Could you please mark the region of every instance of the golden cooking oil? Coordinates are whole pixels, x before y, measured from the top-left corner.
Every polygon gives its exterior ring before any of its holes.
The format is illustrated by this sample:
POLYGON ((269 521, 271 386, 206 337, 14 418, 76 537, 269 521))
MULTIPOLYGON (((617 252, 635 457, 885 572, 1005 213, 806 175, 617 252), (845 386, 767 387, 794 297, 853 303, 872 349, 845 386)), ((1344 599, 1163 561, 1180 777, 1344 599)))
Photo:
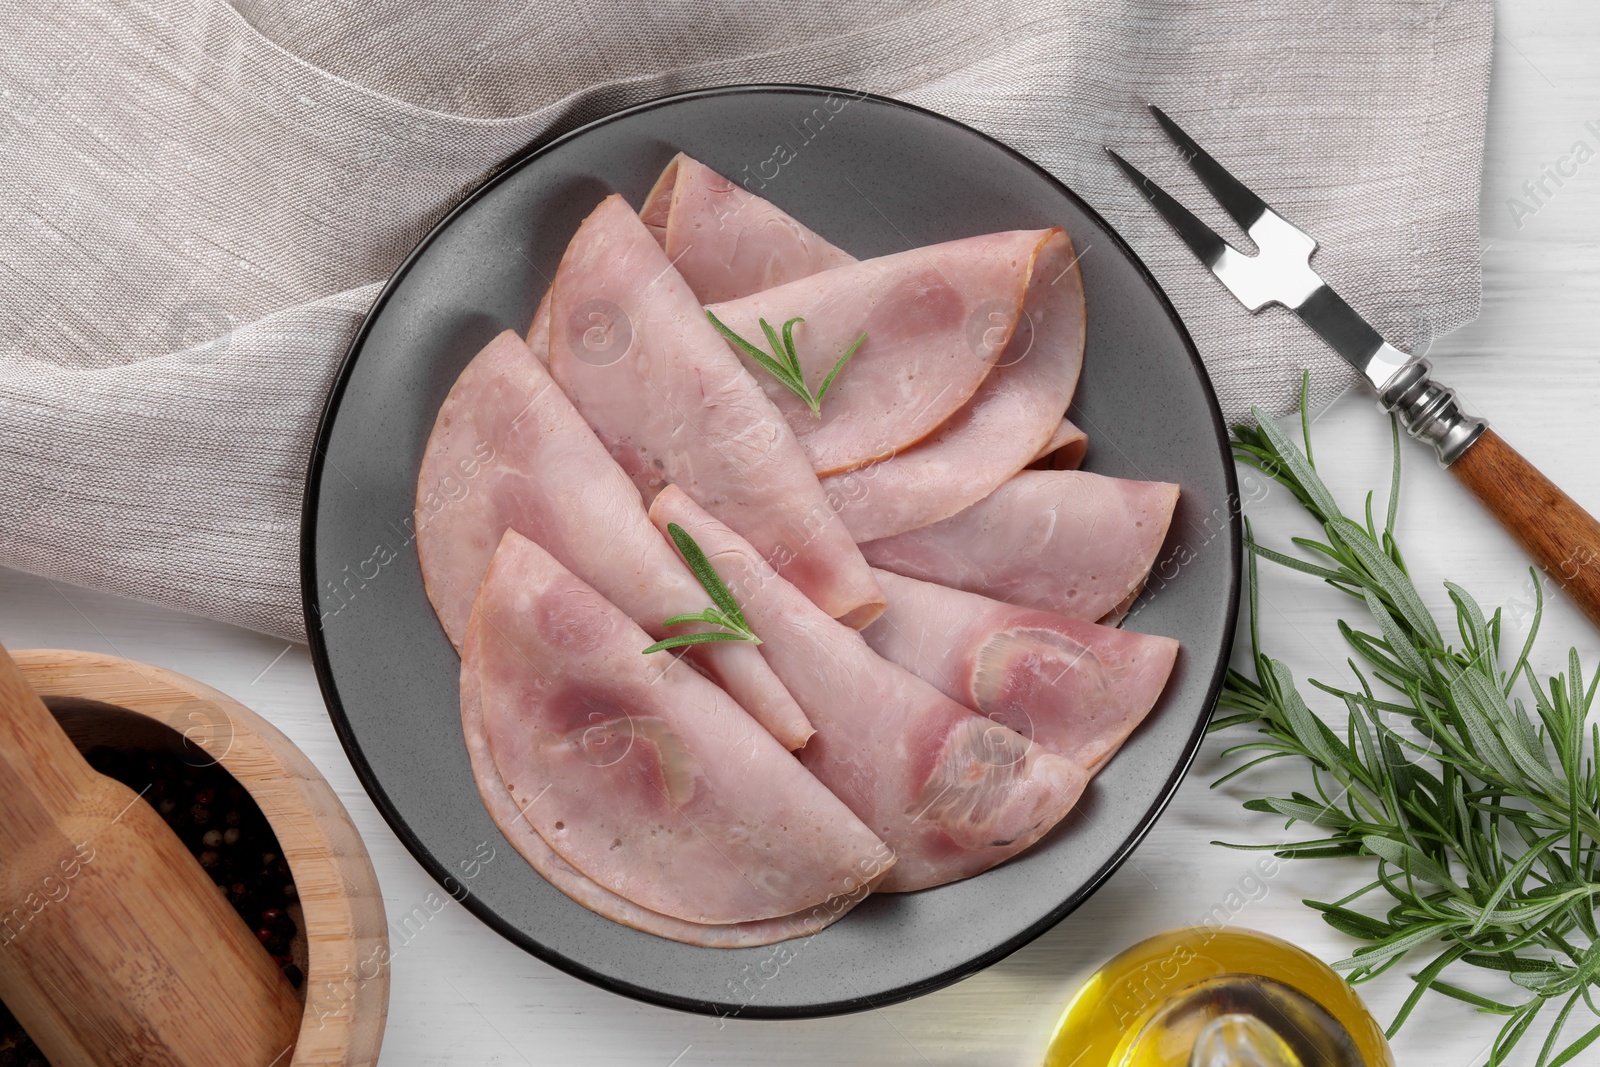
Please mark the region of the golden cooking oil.
POLYGON ((1190 926, 1155 936, 1119 954, 1091 976, 1065 1009, 1046 1054, 1045 1067, 1395 1067, 1383 1033, 1349 985, 1326 964, 1286 941, 1253 931, 1190 926))

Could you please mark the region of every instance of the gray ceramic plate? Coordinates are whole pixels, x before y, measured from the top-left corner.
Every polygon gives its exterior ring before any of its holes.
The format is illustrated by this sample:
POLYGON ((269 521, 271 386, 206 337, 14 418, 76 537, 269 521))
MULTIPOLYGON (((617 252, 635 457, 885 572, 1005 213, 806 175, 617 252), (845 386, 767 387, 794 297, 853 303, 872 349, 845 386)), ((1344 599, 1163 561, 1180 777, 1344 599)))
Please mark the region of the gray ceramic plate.
POLYGON ((1089 207, 1041 169, 1000 144, 947 118, 885 99, 806 87, 754 85, 675 95, 612 115, 514 159, 437 227, 394 275, 355 340, 328 403, 308 478, 303 529, 303 586, 311 646, 333 722, 360 777, 396 833, 431 874, 504 937, 547 961, 617 992, 677 1008, 750 1017, 797 1017, 859 1010, 933 991, 1010 953, 1066 916, 1112 873, 1149 829, 1188 769, 1221 681, 1236 617, 1240 537, 1232 467, 1212 390, 1182 323, 1134 254, 1089 207), (811 939, 751 950, 697 949, 634 931, 590 913, 547 884, 501 837, 478 798, 458 722, 458 660, 425 599, 410 529, 415 473, 437 409, 463 366, 498 330, 526 326, 572 232, 601 198, 615 190, 637 206, 666 162, 680 149, 753 188, 859 258, 990 231, 1063 225, 1084 257, 1089 319, 1088 358, 1071 417, 1090 434, 1088 469, 1110 475, 1176 481, 1183 495, 1161 565, 1129 625, 1182 641, 1177 670, 1159 706, 1088 790, 1075 811, 1045 841, 1018 859, 971 880, 911 895, 873 897, 811 939))

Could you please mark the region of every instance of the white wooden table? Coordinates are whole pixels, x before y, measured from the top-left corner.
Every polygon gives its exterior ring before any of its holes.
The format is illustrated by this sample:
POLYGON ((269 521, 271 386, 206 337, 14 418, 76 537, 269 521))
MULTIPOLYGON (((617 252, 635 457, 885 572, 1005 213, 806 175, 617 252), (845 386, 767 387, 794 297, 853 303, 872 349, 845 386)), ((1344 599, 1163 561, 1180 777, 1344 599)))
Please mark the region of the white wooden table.
MULTIPOLYGON (((1242 789, 1211 790, 1223 741, 1213 737, 1172 806, 1128 864, 1086 905, 1044 937, 977 976, 913 1002, 841 1018, 786 1023, 718 1021, 639 1004, 586 985, 508 945, 454 902, 419 929, 392 927, 392 999, 382 1061, 385 1067, 505 1064, 733 1065, 834 1063, 1027 1065, 1037 1063, 1061 1005, 1095 966, 1132 942, 1175 925, 1199 921, 1220 906, 1236 923, 1285 936, 1329 960, 1352 946, 1298 902, 1305 897, 1335 898, 1360 883, 1361 866, 1286 862, 1263 884, 1248 878, 1258 854, 1227 851, 1207 842, 1275 840, 1277 822, 1241 811, 1242 789)), ((1506 202, 1582 140, 1599 154, 1600 86, 1600 9, 1590 0, 1518 0, 1500 6, 1483 209, 1485 294, 1483 316, 1470 327, 1436 342, 1431 355, 1441 375, 1492 418, 1500 432, 1592 511, 1600 508, 1600 242, 1600 158, 1585 165, 1532 215, 1516 220, 1506 202)), ((65 647, 103 651, 172 668, 220 688, 266 715, 312 756, 350 809, 372 852, 391 919, 412 912, 435 887, 390 831, 361 788, 329 724, 304 647, 129 601, 0 569, 0 641, 11 647, 65 647)), ((1448 606, 1440 581, 1461 580, 1491 609, 1530 600, 1525 558, 1422 451, 1410 446, 1400 535, 1418 584, 1432 608, 1448 606)), ((1345 671, 1333 621, 1350 606, 1311 580, 1268 570, 1263 611, 1272 649, 1303 677, 1339 678, 1345 671)), ((1365 396, 1349 394, 1317 416, 1315 441, 1325 475, 1350 507, 1388 478, 1388 427, 1365 396)), ((1429 997, 1394 1045, 1401 1064, 1461 1067, 1482 1062, 1495 1023, 1454 1002, 1429 997)), ((1600 663, 1600 635, 1559 599, 1546 614, 1541 665, 1555 670, 1574 643, 1589 665, 1600 663)), ((1308 526, 1281 488, 1247 511, 1262 538, 1281 543, 1308 526)), ((1381 1018, 1393 1013, 1410 984, 1393 972, 1362 991, 1381 1018)))

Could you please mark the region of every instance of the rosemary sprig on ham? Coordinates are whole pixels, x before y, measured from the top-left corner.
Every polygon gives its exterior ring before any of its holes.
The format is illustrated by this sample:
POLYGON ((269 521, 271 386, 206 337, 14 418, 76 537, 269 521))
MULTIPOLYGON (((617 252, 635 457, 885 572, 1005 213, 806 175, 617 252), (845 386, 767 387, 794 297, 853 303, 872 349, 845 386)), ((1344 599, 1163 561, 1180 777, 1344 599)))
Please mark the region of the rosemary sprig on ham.
POLYGON ((822 400, 839 372, 867 338, 864 331, 836 362, 814 394, 806 385, 792 336, 793 326, 805 319, 798 317, 789 319, 782 327, 781 336, 764 317, 758 320, 772 351, 768 353, 733 331, 708 310, 707 318, 726 339, 768 371, 782 384, 808 405, 814 417, 820 418, 822 400))
POLYGON ((745 641, 760 644, 760 640, 751 629, 737 602, 720 578, 695 540, 679 525, 670 523, 668 531, 690 569, 713 601, 713 605, 700 612, 679 614, 663 620, 662 626, 671 626, 689 622, 701 622, 721 629, 675 635, 656 642, 641 651, 646 654, 683 646, 718 641, 745 641))

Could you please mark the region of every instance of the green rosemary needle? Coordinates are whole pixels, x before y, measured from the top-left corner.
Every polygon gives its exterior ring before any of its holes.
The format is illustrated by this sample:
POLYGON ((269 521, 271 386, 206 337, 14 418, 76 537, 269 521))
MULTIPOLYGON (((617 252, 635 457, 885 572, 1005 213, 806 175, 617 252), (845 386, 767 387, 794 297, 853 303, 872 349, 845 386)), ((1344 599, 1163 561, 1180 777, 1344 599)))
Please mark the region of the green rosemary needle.
POLYGON ((806 404, 815 418, 820 418, 822 400, 839 372, 867 338, 864 331, 836 362, 814 394, 806 385, 792 336, 793 326, 805 319, 797 317, 785 322, 780 335, 764 318, 758 320, 772 351, 768 353, 733 331, 708 310, 707 315, 711 323, 727 340, 753 359, 806 404))
POLYGON ((669 523, 667 529, 690 569, 712 600, 712 606, 700 612, 680 614, 663 620, 663 627, 690 622, 701 622, 721 629, 676 635, 663 639, 642 650, 643 655, 687 645, 719 641, 745 641, 760 644, 760 640, 751 629, 735 599, 717 574, 702 550, 690 535, 677 523, 669 523))
POLYGON ((1488 617, 1464 588, 1446 582, 1461 645, 1450 644, 1416 592, 1393 534, 1401 481, 1398 426, 1386 523, 1378 529, 1368 493, 1364 524, 1343 516, 1312 460, 1303 387, 1304 452, 1259 409, 1254 427, 1235 427, 1234 456, 1286 486, 1322 527, 1326 539, 1294 538, 1303 556, 1263 547, 1247 528, 1252 677, 1230 670, 1211 729, 1255 726, 1261 738, 1228 749, 1255 757, 1218 781, 1226 781, 1266 761, 1288 757, 1309 767, 1311 791, 1249 800, 1244 807, 1317 827, 1323 837, 1266 846, 1284 858, 1363 857, 1375 863, 1375 880, 1342 901, 1304 901, 1334 927, 1364 944, 1335 965, 1355 983, 1373 978, 1418 952, 1432 955, 1411 978, 1416 985, 1388 1029, 1393 1036, 1428 989, 1505 1018, 1486 1065, 1500 1066, 1547 1006, 1557 1006, 1536 1062, 1539 1067, 1562 1067, 1600 1039, 1598 1024, 1560 1049, 1561 1033, 1579 1002, 1600 1016, 1600 933, 1596 927, 1600 856, 1600 726, 1585 728, 1597 684, 1585 686, 1577 651, 1568 654, 1567 672, 1540 681, 1529 662, 1544 602, 1540 590, 1525 643, 1508 671, 1501 666, 1501 612, 1488 617), (1309 685, 1343 705, 1343 730, 1336 730, 1311 711, 1287 666, 1261 652, 1256 564, 1259 557, 1311 575, 1358 600, 1375 626, 1369 631, 1338 622, 1359 687, 1351 690, 1312 680, 1309 685), (1456 965, 1499 971, 1526 999, 1482 997, 1443 979, 1456 965), (1353 906, 1375 894, 1390 905, 1383 910, 1353 906))

